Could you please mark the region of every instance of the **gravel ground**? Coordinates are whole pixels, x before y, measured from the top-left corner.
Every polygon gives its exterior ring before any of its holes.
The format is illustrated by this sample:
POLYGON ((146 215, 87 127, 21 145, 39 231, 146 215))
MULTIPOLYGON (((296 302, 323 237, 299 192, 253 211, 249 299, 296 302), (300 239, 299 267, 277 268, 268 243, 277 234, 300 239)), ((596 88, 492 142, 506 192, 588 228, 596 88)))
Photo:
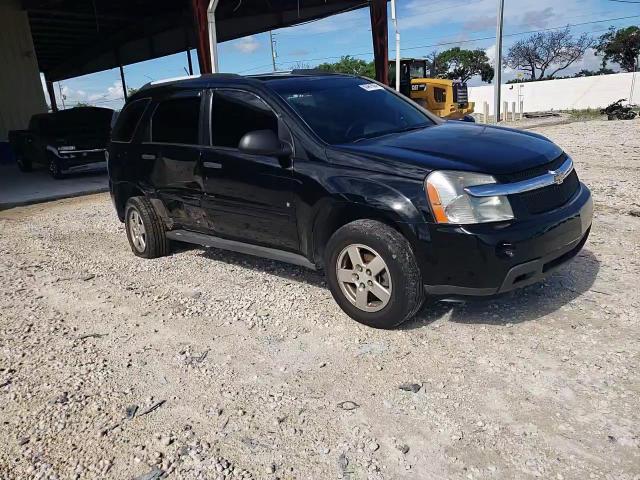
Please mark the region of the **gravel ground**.
POLYGON ((640 122, 591 122, 537 129, 563 146, 575 159, 581 177, 592 189, 597 207, 592 235, 582 254, 543 283, 506 296, 460 304, 430 301, 415 320, 398 331, 375 331, 349 320, 334 303, 320 274, 274 262, 211 249, 185 248, 168 257, 151 261, 134 258, 106 193, 0 212, 0 479, 50 478, 303 479, 527 479, 640 479, 639 271, 640 267, 640 122))

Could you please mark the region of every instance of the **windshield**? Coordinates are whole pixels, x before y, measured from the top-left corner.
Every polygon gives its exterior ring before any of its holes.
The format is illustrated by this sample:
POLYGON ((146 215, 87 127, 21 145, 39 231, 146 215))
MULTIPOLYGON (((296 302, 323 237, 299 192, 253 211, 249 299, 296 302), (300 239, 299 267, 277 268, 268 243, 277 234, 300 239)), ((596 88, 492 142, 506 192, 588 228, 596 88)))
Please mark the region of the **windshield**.
POLYGON ((321 139, 330 144, 350 143, 367 138, 372 138, 392 133, 422 128, 433 125, 433 121, 409 101, 398 97, 377 84, 361 78, 347 77, 325 77, 290 78, 270 82, 269 86, 277 92, 302 118, 321 139))

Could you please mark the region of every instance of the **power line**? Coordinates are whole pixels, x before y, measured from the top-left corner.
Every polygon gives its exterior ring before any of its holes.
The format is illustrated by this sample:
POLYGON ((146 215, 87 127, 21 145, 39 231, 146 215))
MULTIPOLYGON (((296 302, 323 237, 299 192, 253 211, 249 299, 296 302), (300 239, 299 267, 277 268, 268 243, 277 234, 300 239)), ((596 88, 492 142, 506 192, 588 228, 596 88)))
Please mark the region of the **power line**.
MULTIPOLYGON (((524 31, 509 34, 505 34, 504 37, 510 37, 529 34, 539 33, 567 28, 583 26, 600 23, 623 20, 640 17, 640 15, 628 16, 615 18, 570 24, 563 26, 534 30, 524 31)), ((420 46, 408 47, 403 50, 408 50, 422 48, 426 48, 441 45, 447 45, 443 43, 438 44, 426 45, 420 46)), ((496 37, 491 35, 491 37, 487 37, 458 42, 449 42, 449 44, 454 43, 467 43, 472 41, 492 39, 496 37)))
MULTIPOLYGON (((505 37, 511 37, 544 32, 549 31, 595 24, 623 20, 640 17, 639 15, 620 17, 573 24, 568 24, 563 26, 517 32, 503 35, 505 37)), ((448 42, 441 42, 425 45, 406 47, 400 49, 403 51, 442 46, 454 45, 486 40, 491 40, 495 39, 495 35, 492 36, 478 37, 472 39, 448 42)), ((282 62, 280 63, 289 64, 299 62, 308 62, 317 61, 340 58, 345 55, 339 55, 337 56, 330 56, 318 58, 302 59, 291 61, 282 62)), ((362 56, 368 56, 373 54, 373 52, 362 52, 364 53, 349 54, 349 56, 357 57, 362 56)))

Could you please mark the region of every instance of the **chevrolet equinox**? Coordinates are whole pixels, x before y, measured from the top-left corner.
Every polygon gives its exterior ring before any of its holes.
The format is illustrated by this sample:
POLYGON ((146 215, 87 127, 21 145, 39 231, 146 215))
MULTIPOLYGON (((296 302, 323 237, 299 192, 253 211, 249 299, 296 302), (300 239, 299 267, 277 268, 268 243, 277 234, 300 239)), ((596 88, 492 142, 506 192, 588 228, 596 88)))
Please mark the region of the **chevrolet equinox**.
POLYGON ((113 129, 108 158, 111 196, 134 254, 149 259, 169 254, 171 240, 230 250, 324 270, 329 288, 337 304, 354 320, 376 328, 392 328, 416 315, 426 295, 484 296, 498 294, 537 282, 579 252, 587 240, 593 218, 590 190, 579 181, 571 158, 562 149, 540 134, 456 121, 443 121, 382 84, 362 77, 297 71, 287 74, 247 76, 219 74, 156 82, 146 85, 128 100, 113 129))

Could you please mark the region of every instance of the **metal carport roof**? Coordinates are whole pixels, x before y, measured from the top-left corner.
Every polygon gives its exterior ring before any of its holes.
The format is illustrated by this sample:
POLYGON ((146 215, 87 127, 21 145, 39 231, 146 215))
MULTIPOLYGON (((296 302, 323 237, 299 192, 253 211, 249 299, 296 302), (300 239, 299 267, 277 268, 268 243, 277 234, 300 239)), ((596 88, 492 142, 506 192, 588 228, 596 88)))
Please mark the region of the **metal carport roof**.
MULTIPOLYGON (((194 12, 203 0, 23 0, 22 6, 27 11, 38 64, 48 81, 57 81, 176 53, 197 46, 197 27, 194 12)), ((369 0, 219 0, 216 12, 217 41, 224 41, 292 25, 367 6, 369 0)))

